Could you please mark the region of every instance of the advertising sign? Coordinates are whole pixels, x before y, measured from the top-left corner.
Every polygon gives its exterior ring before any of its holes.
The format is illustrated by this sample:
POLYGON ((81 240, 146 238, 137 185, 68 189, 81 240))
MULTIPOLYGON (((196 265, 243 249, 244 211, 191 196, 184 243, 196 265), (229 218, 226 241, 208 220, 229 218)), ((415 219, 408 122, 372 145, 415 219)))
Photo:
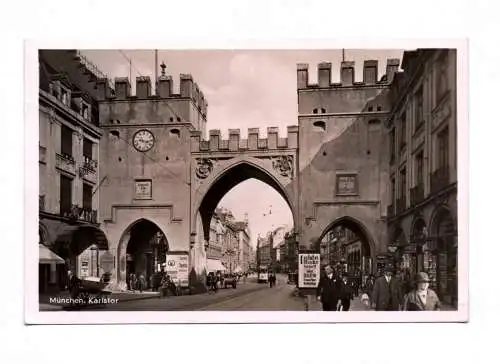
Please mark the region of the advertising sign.
POLYGON ((299 288, 316 288, 318 285, 320 277, 320 254, 313 253, 309 254, 299 254, 298 279, 299 288))
POLYGON ((181 287, 189 287, 189 262, 187 254, 167 254, 166 261, 166 273, 176 285, 180 283, 181 287))

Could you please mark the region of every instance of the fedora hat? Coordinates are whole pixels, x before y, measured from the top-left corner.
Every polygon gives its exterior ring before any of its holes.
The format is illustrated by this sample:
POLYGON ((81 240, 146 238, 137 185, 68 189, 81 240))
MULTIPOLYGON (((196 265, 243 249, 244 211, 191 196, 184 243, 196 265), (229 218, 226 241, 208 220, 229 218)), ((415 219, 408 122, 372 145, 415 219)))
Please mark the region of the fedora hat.
POLYGON ((429 283, 430 281, 429 275, 425 272, 418 272, 416 276, 416 282, 418 283, 422 283, 424 282, 429 283))

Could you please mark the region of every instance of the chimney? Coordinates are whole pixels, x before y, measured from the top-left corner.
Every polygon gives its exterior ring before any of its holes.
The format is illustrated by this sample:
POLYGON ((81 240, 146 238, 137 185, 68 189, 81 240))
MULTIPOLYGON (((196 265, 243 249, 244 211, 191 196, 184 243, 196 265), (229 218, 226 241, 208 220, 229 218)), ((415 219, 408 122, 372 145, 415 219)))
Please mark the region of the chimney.
POLYGON ((97 91, 97 95, 98 101, 103 101, 110 97, 111 95, 111 90, 109 86, 108 79, 106 78, 99 78, 96 83, 97 91))
POLYGON ((142 99, 143 99, 147 98, 151 96, 151 80, 149 76, 141 76, 136 78, 136 94, 137 98, 142 99))
POLYGON ((343 86, 348 86, 353 84, 355 79, 354 69, 355 63, 352 61, 345 61, 341 62, 341 82, 343 86))
POLYGON ((120 100, 124 100, 128 98, 130 95, 131 86, 128 78, 126 77, 118 77, 116 78, 115 79, 115 93, 116 99, 120 100))
POLYGON ((374 84, 377 82, 378 76, 378 61, 376 60, 366 60, 365 62, 364 60, 363 77, 363 82, 366 84, 374 84))
POLYGON ((331 83, 331 70, 332 64, 330 63, 323 62, 318 65, 318 83, 319 87, 329 87, 331 83))
POLYGON ((303 89, 307 88, 308 84, 308 64, 305 64, 301 63, 297 65, 297 89, 303 89))
POLYGON ((387 61, 386 68, 386 72, 387 82, 390 83, 391 83, 393 79, 395 74, 397 73, 399 69, 400 61, 399 59, 388 59, 387 61))

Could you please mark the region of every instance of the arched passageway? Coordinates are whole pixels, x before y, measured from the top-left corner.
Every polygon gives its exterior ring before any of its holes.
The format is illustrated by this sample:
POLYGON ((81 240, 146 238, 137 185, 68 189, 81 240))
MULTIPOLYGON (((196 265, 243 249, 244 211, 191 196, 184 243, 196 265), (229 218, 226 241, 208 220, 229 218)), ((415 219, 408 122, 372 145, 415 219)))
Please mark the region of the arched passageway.
MULTIPOLYGON (((225 170, 207 186, 198 206, 196 233, 204 241, 207 261, 207 269, 215 270, 222 266, 228 272, 237 272, 246 273, 260 266, 273 267, 277 270, 277 259, 285 261, 288 257, 281 257, 279 249, 273 245, 274 234, 270 234, 285 220, 287 229, 293 230, 294 224, 294 212, 290 192, 281 184, 276 175, 257 162, 245 160, 236 163, 225 170), (279 200, 281 208, 289 209, 291 215, 281 216, 282 221, 265 231, 263 226, 254 226, 250 224, 257 211, 262 214, 266 208, 269 213, 269 201, 263 202, 259 192, 265 190, 272 195, 279 200), (241 215, 239 219, 232 214, 231 207, 223 204, 224 197, 236 192, 241 198, 242 207, 236 207, 241 215), (250 220, 243 217, 244 212, 250 212, 250 220), (260 241, 256 246, 250 247, 251 242, 260 241), (261 238, 256 239, 260 231, 261 238), (264 206, 260 212, 261 202, 264 206), (250 262, 253 253, 254 260, 250 262), (269 190, 265 185, 272 187, 269 190)), ((230 198, 234 207, 236 199, 230 198)), ((269 216, 270 220, 275 217, 269 216)))
POLYGON ((157 273, 165 270, 166 262, 166 256, 169 250, 168 243, 166 236, 156 224, 146 219, 140 219, 129 226, 124 233, 120 242, 120 256, 126 258, 120 260, 118 281, 122 283, 126 282, 128 289, 135 289, 138 285, 131 286, 130 278, 132 274, 138 279, 143 279, 141 289, 150 289, 152 285, 153 276, 157 273))
POLYGON ((364 284, 369 275, 375 273, 377 268, 374 264, 374 245, 372 237, 363 224, 353 218, 347 216, 335 220, 324 231, 319 241, 319 247, 322 265, 331 265, 343 274, 349 277, 360 286, 364 284))

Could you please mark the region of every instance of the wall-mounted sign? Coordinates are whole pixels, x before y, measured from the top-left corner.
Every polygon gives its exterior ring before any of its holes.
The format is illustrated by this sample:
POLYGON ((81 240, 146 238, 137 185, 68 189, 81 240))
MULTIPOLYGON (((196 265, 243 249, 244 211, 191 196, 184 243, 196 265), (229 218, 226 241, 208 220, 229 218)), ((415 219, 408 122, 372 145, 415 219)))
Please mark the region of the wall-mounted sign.
POLYGON ((152 181, 150 180, 136 180, 135 183, 135 199, 152 199, 152 181))
POLYGON ((189 287, 189 259, 187 254, 167 254, 166 259, 166 273, 175 284, 180 284, 181 287, 189 287))
POLYGON ((318 285, 320 277, 320 254, 299 254, 298 279, 299 288, 316 288, 318 285))
POLYGON ((336 195, 358 195, 357 174, 338 174, 336 177, 336 195))

